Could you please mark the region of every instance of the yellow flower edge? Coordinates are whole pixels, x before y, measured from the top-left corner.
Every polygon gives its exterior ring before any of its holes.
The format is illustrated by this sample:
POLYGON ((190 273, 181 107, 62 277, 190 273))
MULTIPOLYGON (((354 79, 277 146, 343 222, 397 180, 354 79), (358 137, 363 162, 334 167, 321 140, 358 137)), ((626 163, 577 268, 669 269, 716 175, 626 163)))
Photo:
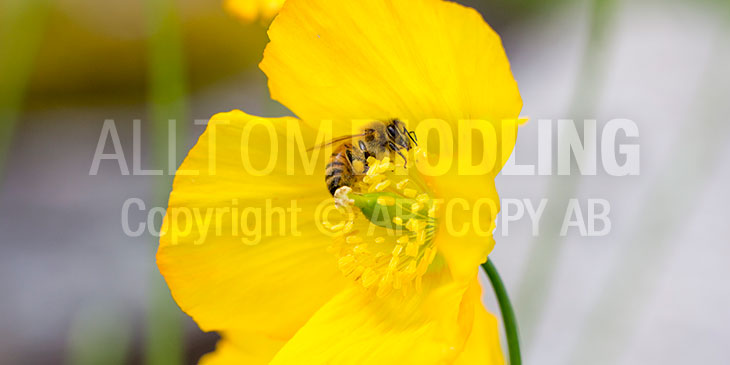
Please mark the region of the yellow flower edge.
MULTIPOLYGON (((496 146, 480 146, 469 152, 479 156, 486 147, 497 151, 497 162, 488 174, 466 176, 454 168, 439 176, 424 178, 432 195, 442 199, 461 199, 472 205, 479 199, 488 199, 496 209, 481 222, 491 232, 499 205, 494 178, 512 151, 516 136, 516 123, 500 123, 518 118, 522 103, 499 38, 474 10, 439 0, 338 2, 319 0, 288 0, 268 31, 271 39, 260 68, 268 75, 271 94, 301 118, 258 118, 239 111, 217 114, 179 169, 174 183, 157 257, 158 265, 177 303, 206 331, 219 331, 223 337, 215 351, 200 360, 204 363, 394 363, 504 363, 499 343, 496 319, 483 308, 477 270, 493 247, 495 240, 472 229, 457 238, 440 229, 433 240, 437 258, 423 274, 416 290, 377 295, 342 272, 342 257, 332 253, 332 237, 324 233, 312 211, 331 198, 324 184, 324 159, 318 160, 314 175, 298 163, 291 172, 286 158, 271 160, 272 151, 288 157, 287 131, 294 126, 301 131, 305 146, 314 146, 321 119, 334 121, 334 136, 347 135, 360 127, 354 120, 384 120, 395 117, 404 120, 412 130, 427 118, 446 121, 435 129, 438 135, 459 138, 456 128, 460 119, 472 119, 497 131, 496 146), (294 201, 302 212, 297 234, 273 234, 255 239, 235 229, 227 218, 205 227, 207 211, 284 209, 294 201), (242 146, 241 135, 253 125, 270 127, 278 141, 273 146, 266 133, 249 140, 257 142, 242 146), (202 223, 189 229, 183 223, 186 211, 202 223), (250 167, 268 171, 264 174, 250 174, 250 167), (250 166, 242 166, 242 155, 250 166)), ((471 212, 457 210, 448 220, 459 222, 474 221, 471 212)), ((457 154, 449 157, 458 162, 466 156, 457 154)), ((269 231, 278 233, 281 226, 272 226, 269 231)))

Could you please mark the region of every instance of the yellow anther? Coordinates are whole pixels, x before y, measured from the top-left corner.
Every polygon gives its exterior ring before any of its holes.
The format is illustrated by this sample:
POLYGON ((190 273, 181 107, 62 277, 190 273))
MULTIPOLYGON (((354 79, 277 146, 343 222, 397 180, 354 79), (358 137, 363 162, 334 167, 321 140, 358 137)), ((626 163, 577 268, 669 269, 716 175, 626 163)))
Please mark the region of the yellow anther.
POLYGON ((380 192, 384 190, 390 186, 391 184, 391 180, 386 180, 382 182, 381 182, 376 185, 370 187, 372 188, 369 189, 367 189, 371 192, 374 191, 380 192))
POLYGON ((379 183, 387 178, 383 175, 368 175, 363 178, 363 182, 370 185, 379 183))
POLYGON ((378 289, 376 295, 381 298, 385 297, 387 295, 391 292, 393 288, 392 284, 393 278, 392 272, 388 271, 381 279, 378 285, 378 289))
POLYGON ((422 189, 425 185, 413 172, 413 166, 419 162, 412 149, 401 155, 395 155, 378 160, 373 155, 366 160, 352 161, 352 169, 359 175, 354 183, 348 184, 347 188, 358 194, 343 197, 353 201, 343 200, 341 219, 332 219, 333 224, 323 219, 323 225, 334 231, 334 235, 343 238, 333 240, 333 250, 340 259, 338 264, 345 276, 366 288, 370 288, 381 298, 396 290, 406 297, 415 290, 422 290, 421 276, 427 271, 436 253, 433 242, 433 235, 437 227, 436 219, 425 217, 426 211, 433 218, 439 210, 428 190, 422 189), (372 210, 385 207, 388 214, 377 219, 372 216, 372 210), (351 208, 355 206, 361 209, 353 216, 351 208), (369 220, 368 228, 359 226, 369 220))
POLYGON ((365 267, 362 265, 358 265, 353 271, 345 275, 349 278, 355 279, 361 276, 364 271, 365 271, 365 267))
POLYGON ((384 206, 393 206, 395 203, 395 198, 391 196, 381 196, 377 198, 377 203, 384 206))
POLYGON ((394 165, 390 163, 389 163, 384 160, 378 165, 377 169, 377 173, 379 173, 381 174, 393 169, 394 167, 394 165))
POLYGON ((428 217, 433 218, 435 218, 437 213, 438 208, 436 204, 435 203, 429 208, 428 213, 428 217))
POLYGON ((385 274, 382 277, 380 285, 386 284, 391 285, 393 281, 394 276, 392 270, 386 270, 385 274))
POLYGON ((408 183, 409 183, 409 179, 407 177, 396 184, 397 189, 399 190, 403 190, 408 183))
POLYGON ((347 273, 351 271, 354 267, 355 257, 351 255, 347 255, 342 257, 338 260, 338 266, 342 271, 347 273))
POLYGON ((405 274, 402 274, 402 279, 403 281, 401 291, 401 295, 405 298, 409 297, 411 288, 409 278, 407 278, 405 274))
POLYGON ((416 273, 417 263, 415 260, 411 260, 408 264, 404 271, 405 274, 409 276, 411 276, 415 274, 416 273))
POLYGON ((425 205, 430 199, 429 195, 425 193, 421 193, 423 194, 419 194, 416 198, 417 201, 422 204, 425 205))
POLYGON ((356 235, 352 235, 347 237, 346 238, 346 242, 349 244, 357 244, 363 242, 363 239, 360 237, 356 235))
POLYGON ((397 257, 392 257, 388 265, 388 270, 396 270, 399 263, 399 258, 397 257))
POLYGON ((421 276, 417 276, 415 279, 415 283, 414 285, 415 287, 415 291, 418 293, 422 292, 422 278, 421 276))
POLYGON ((426 239, 427 233, 425 230, 419 230, 417 233, 417 241, 419 245, 422 245, 426 243, 426 239))
POLYGON ((405 252, 407 256, 414 257, 418 255, 419 250, 418 246, 419 246, 417 242, 413 241, 412 241, 407 244, 405 252))
POLYGON ((368 267, 369 268, 366 268, 361 277, 362 285, 366 288, 370 287, 371 286, 377 281, 379 276, 378 275, 372 268, 368 267))
POLYGON ((430 263, 431 262, 426 259, 430 256, 432 250, 434 250, 431 248, 427 248, 424 252, 423 257, 419 262, 417 269, 417 275, 422 275, 426 272, 428 267, 430 263))
POLYGON ((436 249, 432 249, 428 257, 428 261, 429 263, 433 261, 437 252, 437 250, 436 249))

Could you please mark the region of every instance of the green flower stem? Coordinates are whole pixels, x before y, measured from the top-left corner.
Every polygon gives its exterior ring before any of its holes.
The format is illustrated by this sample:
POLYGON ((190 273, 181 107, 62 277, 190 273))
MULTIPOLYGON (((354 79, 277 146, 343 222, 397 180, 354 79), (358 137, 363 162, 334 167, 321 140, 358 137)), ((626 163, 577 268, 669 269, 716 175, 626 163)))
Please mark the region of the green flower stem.
POLYGON ((481 265, 484 269, 491 283, 497 299, 504 324, 508 347, 509 361, 509 365, 521 365, 521 356, 519 340, 519 332, 515 314, 504 284, 493 262, 488 258, 487 262, 481 265))
MULTIPOLYGON (((178 9, 179 3, 173 0, 151 0, 145 2, 149 35, 147 42, 149 79, 148 85, 149 119, 148 127, 153 137, 152 165, 159 168, 168 167, 168 160, 174 156, 179 165, 180 156, 175 156, 186 148, 186 131, 189 120, 187 116, 187 75, 184 56, 182 22, 178 9), (168 131, 169 120, 175 121, 176 132, 168 131)), ((144 364, 149 365, 179 365, 185 363, 184 332, 184 316, 173 300, 167 286, 155 265, 151 262, 146 325, 144 364)), ((166 206, 167 200, 172 184, 172 178, 161 177, 155 180, 153 200, 153 206, 166 206)), ((158 243, 155 239, 150 246, 150 257, 154 258, 158 243)))

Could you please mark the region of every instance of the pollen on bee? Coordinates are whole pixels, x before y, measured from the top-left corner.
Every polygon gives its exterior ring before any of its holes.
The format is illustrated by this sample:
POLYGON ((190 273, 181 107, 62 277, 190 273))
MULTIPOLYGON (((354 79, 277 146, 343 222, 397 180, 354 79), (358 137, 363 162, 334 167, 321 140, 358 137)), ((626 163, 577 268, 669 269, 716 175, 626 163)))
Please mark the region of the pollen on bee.
POLYGON ((365 166, 363 162, 359 160, 356 160, 352 162, 353 169, 357 174, 361 174, 364 170, 365 168, 365 166))

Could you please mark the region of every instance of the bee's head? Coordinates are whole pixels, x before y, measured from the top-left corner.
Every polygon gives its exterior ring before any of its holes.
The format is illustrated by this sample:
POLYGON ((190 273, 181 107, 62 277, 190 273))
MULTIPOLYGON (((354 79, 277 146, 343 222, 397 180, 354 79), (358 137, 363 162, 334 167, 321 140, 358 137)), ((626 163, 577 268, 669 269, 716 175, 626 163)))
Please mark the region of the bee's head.
POLYGON ((415 132, 409 131, 406 127, 404 123, 397 119, 393 119, 386 125, 386 132, 390 141, 397 146, 401 148, 405 148, 406 150, 410 150, 413 145, 417 145, 417 140, 415 132))

